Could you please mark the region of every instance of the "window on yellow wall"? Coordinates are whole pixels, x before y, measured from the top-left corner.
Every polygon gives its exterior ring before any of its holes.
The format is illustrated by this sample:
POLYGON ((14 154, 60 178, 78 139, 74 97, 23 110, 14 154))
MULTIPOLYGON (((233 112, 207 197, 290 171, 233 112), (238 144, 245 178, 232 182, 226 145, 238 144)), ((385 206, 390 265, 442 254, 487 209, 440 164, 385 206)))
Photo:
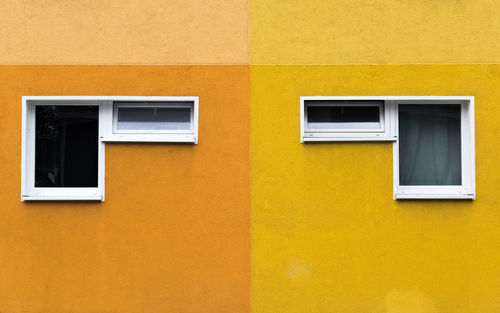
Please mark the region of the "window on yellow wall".
POLYGON ((159 142, 198 143, 198 97, 129 97, 107 96, 96 97, 80 96, 69 97, 35 96, 27 96, 23 98, 22 171, 21 201, 44 200, 104 200, 104 142, 159 142))
POLYGON ((391 125, 385 122, 390 113, 389 108, 385 105, 383 100, 367 99, 353 99, 347 100, 334 97, 301 97, 301 142, 324 141, 390 141, 395 139, 391 134, 391 125))
POLYGON ((379 96, 375 97, 301 97, 301 142, 318 141, 378 141, 389 140, 394 142, 393 160, 394 164, 394 199, 475 199, 474 132, 474 97, 454 96, 422 96, 410 97, 379 96))
POLYGON ((394 198, 399 199, 412 199, 416 198, 431 199, 475 199, 474 128, 474 116, 473 112, 474 102, 474 97, 435 97, 434 99, 406 100, 395 100, 394 108, 397 112, 396 118, 397 128, 397 140, 394 145, 394 198))

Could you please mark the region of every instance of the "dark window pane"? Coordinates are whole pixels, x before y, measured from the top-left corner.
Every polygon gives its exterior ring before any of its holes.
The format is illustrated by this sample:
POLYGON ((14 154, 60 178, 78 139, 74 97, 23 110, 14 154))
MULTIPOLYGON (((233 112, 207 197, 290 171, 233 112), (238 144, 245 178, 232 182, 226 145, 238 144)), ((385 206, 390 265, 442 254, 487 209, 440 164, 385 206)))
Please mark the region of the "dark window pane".
MULTIPOLYGON (((128 107, 126 106, 118 107, 117 126, 117 130, 187 130, 191 129, 191 108, 187 107, 176 107, 160 106, 154 107, 128 107)), ((119 105, 121 103, 116 101, 115 105, 119 105)), ((182 105, 186 103, 178 103, 182 105)))
POLYGON ((47 106, 36 106, 35 187, 98 187, 98 106, 47 106))
POLYGON ((309 105, 307 108, 307 118, 309 123, 349 123, 372 122, 380 122, 380 117, 379 106, 377 105, 370 106, 344 105, 320 106, 313 106, 309 105))
POLYGON ((443 105, 428 104, 430 105, 399 105, 399 141, 400 185, 461 185, 461 104, 443 105))

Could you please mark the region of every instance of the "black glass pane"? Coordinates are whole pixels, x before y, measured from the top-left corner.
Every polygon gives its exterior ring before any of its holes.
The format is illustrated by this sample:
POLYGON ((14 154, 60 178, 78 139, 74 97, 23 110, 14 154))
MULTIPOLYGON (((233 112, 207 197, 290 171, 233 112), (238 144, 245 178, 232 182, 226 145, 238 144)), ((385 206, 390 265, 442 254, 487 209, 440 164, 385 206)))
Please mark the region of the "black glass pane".
POLYGON ((400 185, 461 185, 461 104, 440 105, 430 104, 428 105, 399 105, 399 159, 400 185))
POLYGON ((190 108, 170 108, 166 107, 150 108, 124 107, 120 107, 118 111, 118 122, 136 122, 140 123, 143 122, 147 123, 152 122, 174 123, 181 122, 190 122, 190 108))
POLYGON ((160 107, 156 108, 146 107, 142 108, 132 107, 120 107, 118 110, 117 125, 117 129, 122 130, 189 130, 191 127, 191 108, 176 108, 160 107))
POLYGON ((98 187, 98 106, 57 106, 36 106, 35 180, 35 187, 98 187))
POLYGON ((334 105, 330 106, 307 106, 307 119, 309 123, 345 123, 368 122, 380 122, 380 117, 379 106, 367 106, 345 105, 334 105))

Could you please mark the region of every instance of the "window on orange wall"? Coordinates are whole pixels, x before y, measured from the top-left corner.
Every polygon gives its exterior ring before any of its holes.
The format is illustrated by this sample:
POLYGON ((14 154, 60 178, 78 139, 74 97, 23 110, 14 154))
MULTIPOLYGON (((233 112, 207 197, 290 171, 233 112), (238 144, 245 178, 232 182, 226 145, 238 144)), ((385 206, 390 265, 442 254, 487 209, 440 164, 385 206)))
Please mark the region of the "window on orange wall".
POLYGON ((34 133, 35 145, 35 187, 40 188, 94 188, 98 187, 99 131, 99 106, 73 105, 37 105, 35 109, 35 129, 34 133))
POLYGON ((107 107, 113 110, 109 112, 112 121, 109 125, 104 140, 109 142, 114 141, 133 141, 131 142, 144 141, 176 142, 197 143, 198 137, 197 135, 198 97, 171 97, 169 101, 114 101, 107 107))
POLYGON ((151 142, 198 143, 198 97, 136 97, 102 96, 91 97, 85 96, 62 97, 52 96, 24 96, 23 101, 22 185, 21 190, 21 201, 52 200, 87 200, 104 201, 104 143, 109 142, 151 142))
POLYGON ((22 200, 103 200, 104 168, 104 147, 99 137, 102 133, 103 113, 100 101, 80 101, 57 99, 49 99, 41 101, 24 99, 23 113, 22 190, 22 200))

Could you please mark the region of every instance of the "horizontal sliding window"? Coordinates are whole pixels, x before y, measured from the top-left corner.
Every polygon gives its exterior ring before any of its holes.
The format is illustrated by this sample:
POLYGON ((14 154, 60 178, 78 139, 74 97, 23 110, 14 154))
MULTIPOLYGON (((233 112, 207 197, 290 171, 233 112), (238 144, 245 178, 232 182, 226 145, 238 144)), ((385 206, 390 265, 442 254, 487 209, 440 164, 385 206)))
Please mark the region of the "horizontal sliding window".
POLYGON ((135 103, 124 103, 118 102, 114 104, 116 108, 116 131, 147 131, 151 132, 164 131, 173 131, 180 130, 189 131, 192 127, 192 115, 191 113, 192 109, 189 105, 185 107, 175 107, 172 105, 166 105, 163 103, 159 103, 154 105, 148 104, 141 106, 135 103))
POLYGON ((377 102, 358 103, 346 104, 335 102, 306 102, 307 114, 307 129, 381 129, 381 121, 380 117, 381 111, 381 103, 377 102))
POLYGON ((103 139, 106 142, 172 142, 197 143, 198 139, 198 97, 154 97, 156 100, 140 101, 142 100, 114 101, 107 101, 108 114, 112 122, 106 125, 106 133, 103 139))
POLYGON ((318 141, 373 141, 396 140, 391 134, 391 126, 385 122, 388 117, 388 111, 384 100, 352 100, 338 99, 338 97, 301 97, 301 142, 318 141))

